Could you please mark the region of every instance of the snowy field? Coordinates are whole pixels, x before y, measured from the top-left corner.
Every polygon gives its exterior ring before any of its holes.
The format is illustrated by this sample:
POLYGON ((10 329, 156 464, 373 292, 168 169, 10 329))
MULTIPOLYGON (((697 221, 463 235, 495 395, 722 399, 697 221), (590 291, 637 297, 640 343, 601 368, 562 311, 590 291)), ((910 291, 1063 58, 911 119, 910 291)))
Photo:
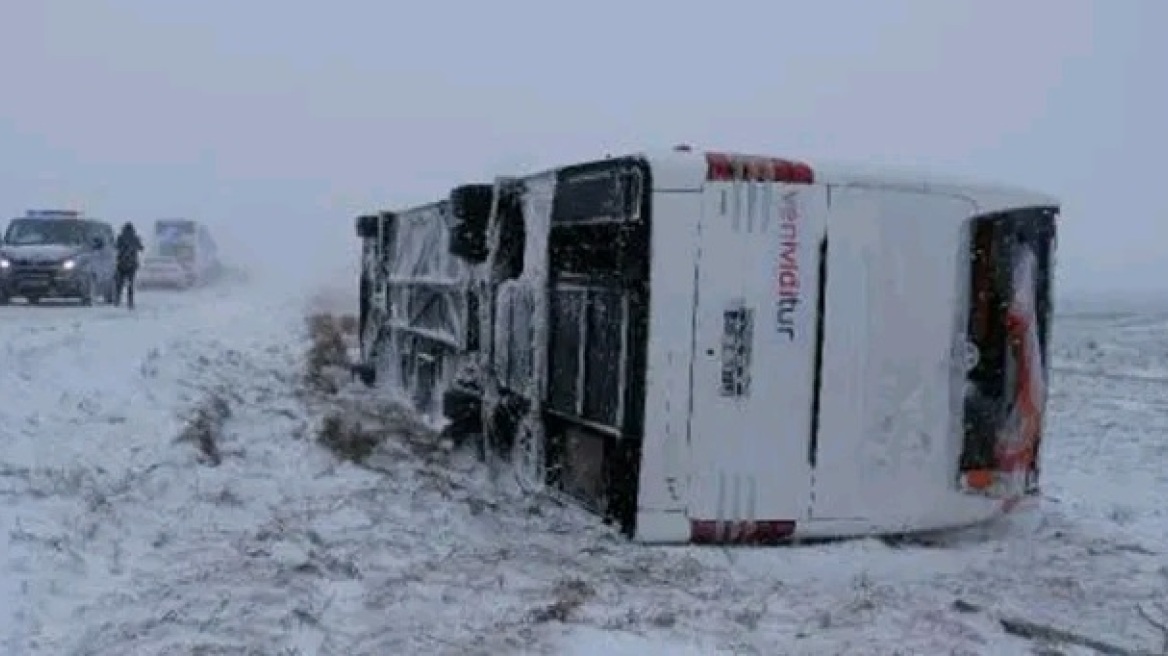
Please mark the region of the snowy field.
MULTIPOLYGON (((418 436, 393 442, 372 461, 380 471, 339 463, 313 441, 321 409, 308 407, 297 393, 303 369, 305 297, 256 280, 183 293, 142 293, 136 313, 109 307, 0 307, 0 568, 0 653, 14 656, 244 654, 371 656, 409 654, 668 654, 1089 654, 1091 649, 1024 639, 1004 632, 1001 618, 1026 620, 1090 636, 1137 653, 1160 653, 1161 635, 1136 609, 1157 618, 1154 602, 1168 598, 1168 309, 1090 310, 1057 323, 1053 416, 1047 439, 1044 502, 1038 511, 981 529, 937 537, 924 544, 889 544, 874 540, 777 549, 643 548, 628 544, 584 514, 541 500, 522 499, 458 454, 430 448, 418 436), (204 461, 195 445, 177 440, 188 413, 211 393, 224 394, 231 406, 216 467, 204 461)), ((369 401, 354 388, 342 392, 355 408, 369 401)))

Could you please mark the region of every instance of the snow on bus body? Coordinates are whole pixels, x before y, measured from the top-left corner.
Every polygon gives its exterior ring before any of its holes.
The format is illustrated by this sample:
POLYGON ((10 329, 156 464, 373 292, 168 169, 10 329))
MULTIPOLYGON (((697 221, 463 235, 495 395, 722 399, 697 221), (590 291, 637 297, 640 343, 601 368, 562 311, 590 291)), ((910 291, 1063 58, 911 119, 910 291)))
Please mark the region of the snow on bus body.
POLYGON ((1025 190, 879 169, 815 166, 776 158, 680 151, 609 158, 485 185, 463 185, 429 208, 363 217, 362 350, 368 381, 387 378, 428 410, 438 397, 454 426, 484 433, 484 451, 510 454, 525 484, 563 494, 620 523, 628 534, 643 542, 778 542, 792 538, 897 533, 967 525, 990 519, 1037 495, 1057 200, 1025 190), (450 305, 441 319, 425 300, 441 285, 450 305), (388 291, 406 287, 431 291, 390 301, 388 291))
POLYGON ((467 293, 470 283, 470 265, 448 251, 448 203, 433 203, 396 214, 384 213, 365 216, 358 220, 358 232, 363 237, 359 316, 360 336, 360 361, 373 363, 379 377, 392 389, 412 392, 411 401, 426 415, 437 415, 440 391, 448 388, 455 373, 464 368, 470 358, 467 339, 469 320, 467 293))

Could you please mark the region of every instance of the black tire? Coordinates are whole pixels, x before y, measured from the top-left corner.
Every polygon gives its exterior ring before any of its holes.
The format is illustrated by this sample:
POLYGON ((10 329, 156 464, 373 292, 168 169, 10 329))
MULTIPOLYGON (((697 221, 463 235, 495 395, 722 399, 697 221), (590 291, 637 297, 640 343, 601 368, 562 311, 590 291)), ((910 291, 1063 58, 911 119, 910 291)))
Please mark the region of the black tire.
POLYGON ((443 393, 442 408, 444 417, 450 421, 450 426, 456 426, 460 431, 477 433, 481 431, 482 405, 480 394, 476 391, 455 386, 448 389, 443 393))
POLYGON ((26 296, 26 300, 29 305, 36 305, 40 303, 41 298, 38 296, 26 296))
POLYGON ((96 277, 92 274, 88 276, 86 286, 82 293, 80 300, 83 306, 93 306, 95 303, 95 297, 98 287, 96 277))
POLYGON ((471 184, 457 187, 451 191, 449 201, 451 214, 455 221, 449 226, 450 239, 448 249, 450 253, 471 263, 481 263, 487 259, 487 248, 486 235, 494 194, 494 186, 487 184, 471 184))
POLYGON ((376 383, 377 374, 375 366, 363 363, 350 366, 351 374, 356 378, 361 381, 363 385, 370 388, 374 387, 376 383))
POLYGON ((359 281, 358 331, 357 333, 359 341, 365 334, 366 325, 369 320, 371 299, 370 298, 370 285, 364 264, 363 263, 359 281))
POLYGON ((508 394, 505 394, 495 409, 483 431, 483 438, 480 444, 479 458, 485 460, 493 456, 509 462, 523 414, 527 412, 527 403, 523 398, 508 394))
POLYGON ((10 304, 10 297, 4 293, 0 292, 0 306, 5 306, 10 304))
POLYGON ((357 217, 356 222, 356 233, 359 238, 371 238, 377 235, 378 229, 379 215, 362 215, 357 217))
POLYGON ((451 214, 460 222, 469 223, 477 229, 485 231, 487 219, 493 202, 494 186, 490 184, 468 184, 453 188, 449 197, 451 214))

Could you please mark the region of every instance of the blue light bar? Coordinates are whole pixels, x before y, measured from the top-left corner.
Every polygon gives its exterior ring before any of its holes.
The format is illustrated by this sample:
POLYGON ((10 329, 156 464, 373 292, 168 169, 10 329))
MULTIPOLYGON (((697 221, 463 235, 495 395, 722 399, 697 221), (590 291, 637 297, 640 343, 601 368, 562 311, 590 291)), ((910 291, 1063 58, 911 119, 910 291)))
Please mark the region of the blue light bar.
POLYGON ((81 212, 73 210, 43 209, 31 209, 26 211, 25 218, 38 219, 75 219, 80 218, 81 212))

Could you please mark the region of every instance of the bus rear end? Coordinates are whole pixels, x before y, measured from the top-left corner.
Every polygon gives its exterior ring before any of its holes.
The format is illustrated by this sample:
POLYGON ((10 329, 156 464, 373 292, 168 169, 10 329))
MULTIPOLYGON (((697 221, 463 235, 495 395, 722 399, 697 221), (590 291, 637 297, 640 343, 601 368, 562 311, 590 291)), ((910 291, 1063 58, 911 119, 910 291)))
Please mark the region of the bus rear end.
MULTIPOLYGON (((693 323, 680 321, 683 293, 662 309, 649 349, 651 369, 674 375, 650 377, 638 534, 644 541, 671 541, 686 529, 692 542, 748 543, 936 530, 989 520, 1036 491, 1046 380, 1055 207, 1027 205, 1028 195, 893 177, 845 177, 771 160, 734 156, 724 176, 722 156, 713 156, 698 208, 678 199, 676 217, 700 211, 695 264, 678 248, 661 249, 694 268, 687 285, 680 274, 655 277, 654 289, 690 288, 693 323), (666 352, 665 341, 692 343, 687 359, 666 352), (688 396, 683 423, 672 424, 679 396, 688 396), (672 390, 675 375, 687 390, 672 390)), ((663 197, 654 204, 660 212, 672 206, 663 197)), ((675 225, 658 213, 658 224, 675 225)))

